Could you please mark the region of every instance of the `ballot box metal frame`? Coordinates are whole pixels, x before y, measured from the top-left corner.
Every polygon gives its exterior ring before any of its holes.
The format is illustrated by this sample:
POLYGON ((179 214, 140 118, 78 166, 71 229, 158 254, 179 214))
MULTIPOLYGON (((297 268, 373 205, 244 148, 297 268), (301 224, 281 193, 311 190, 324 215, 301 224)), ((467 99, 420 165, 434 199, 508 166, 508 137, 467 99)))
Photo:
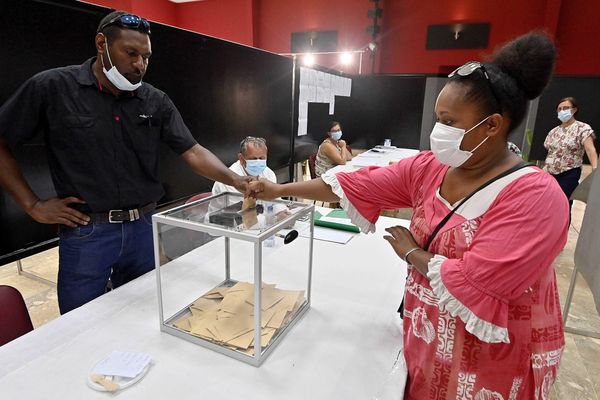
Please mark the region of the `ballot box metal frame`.
POLYGON ((188 203, 152 215, 152 222, 159 310, 160 330, 244 362, 258 367, 263 363, 291 329, 305 314, 310 307, 311 299, 315 206, 311 204, 285 200, 270 200, 265 203, 299 206, 301 209, 264 230, 258 234, 241 231, 203 222, 180 219, 169 215, 181 210, 197 206, 203 203, 207 203, 224 196, 238 196, 240 201, 244 198, 238 193, 226 192, 188 203), (231 256, 230 239, 236 239, 253 243, 254 249, 254 349, 254 356, 199 337, 173 326, 173 322, 188 312, 190 304, 165 320, 163 305, 161 274, 161 260, 159 224, 173 226, 223 237, 225 241, 224 262, 224 279, 218 286, 232 286, 238 281, 231 279, 231 256), (273 337, 267 346, 255 345, 261 343, 262 299, 262 290, 257 290, 261 287, 262 279, 262 260, 263 242, 281 230, 299 220, 305 220, 309 222, 310 231, 308 247, 308 280, 306 284, 306 297, 303 303, 290 318, 287 324, 281 328, 273 337))

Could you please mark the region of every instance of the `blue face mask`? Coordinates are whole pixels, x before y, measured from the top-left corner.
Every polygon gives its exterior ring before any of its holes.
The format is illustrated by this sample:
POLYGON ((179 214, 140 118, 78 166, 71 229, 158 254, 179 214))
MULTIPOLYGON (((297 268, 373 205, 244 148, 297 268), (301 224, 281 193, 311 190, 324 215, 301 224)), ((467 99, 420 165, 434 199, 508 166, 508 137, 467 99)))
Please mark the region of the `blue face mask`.
POLYGON ((340 140, 342 136, 342 131, 338 131, 334 132, 330 132, 330 135, 331 139, 336 140, 340 140))
POLYGON ((246 166, 245 168, 248 174, 252 176, 260 176, 265 169, 267 165, 267 160, 265 159, 254 159, 252 160, 246 160, 246 166))

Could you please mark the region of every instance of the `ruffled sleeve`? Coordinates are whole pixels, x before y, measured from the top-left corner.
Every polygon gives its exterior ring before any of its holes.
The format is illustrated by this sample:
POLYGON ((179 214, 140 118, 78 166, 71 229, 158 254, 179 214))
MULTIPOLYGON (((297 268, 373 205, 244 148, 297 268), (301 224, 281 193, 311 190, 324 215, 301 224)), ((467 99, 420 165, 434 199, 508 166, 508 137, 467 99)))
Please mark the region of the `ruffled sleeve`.
POLYGON ((502 191, 483 217, 470 247, 460 258, 447 258, 437 254, 430 260, 428 275, 432 289, 439 300, 439 306, 454 316, 458 316, 466 325, 466 330, 481 340, 490 343, 509 343, 508 328, 509 302, 519 298, 552 267, 552 263, 566 243, 569 219, 568 202, 554 179, 543 173, 527 174, 512 183, 502 191))
POLYGON ((423 152, 386 167, 367 167, 351 173, 335 173, 328 172, 321 176, 324 182, 330 186, 332 190, 340 199, 340 204, 347 212, 352 221, 364 232, 375 232, 375 223, 383 209, 390 210, 401 208, 411 208, 415 197, 415 193, 426 175, 433 175, 441 166, 435 159, 431 152, 423 152))
MULTIPOLYGON (((446 310, 454 317, 458 317, 466 324, 466 330, 482 341, 490 343, 509 343, 508 331, 506 327, 496 325, 479 317, 470 309, 463 304, 449 292, 441 278, 440 270, 443 263, 447 258, 436 254, 429 262, 427 276, 430 280, 430 284, 439 301, 439 307, 446 310)), ((500 300, 482 294, 478 300, 485 303, 487 307, 496 311, 498 315, 492 316, 491 320, 507 320, 508 306, 500 300)))

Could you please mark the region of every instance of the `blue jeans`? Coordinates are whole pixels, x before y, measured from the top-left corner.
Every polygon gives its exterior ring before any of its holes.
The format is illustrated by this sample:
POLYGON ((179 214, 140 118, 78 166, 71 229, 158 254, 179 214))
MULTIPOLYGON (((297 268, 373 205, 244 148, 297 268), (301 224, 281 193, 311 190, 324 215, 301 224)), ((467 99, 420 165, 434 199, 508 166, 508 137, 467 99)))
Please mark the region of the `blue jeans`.
POLYGON ((152 213, 148 213, 136 221, 113 224, 109 223, 92 223, 74 228, 60 226, 58 285, 57 285, 59 306, 61 314, 68 312, 96 298, 105 293, 109 277, 114 289, 150 271, 155 267, 151 217, 152 213))

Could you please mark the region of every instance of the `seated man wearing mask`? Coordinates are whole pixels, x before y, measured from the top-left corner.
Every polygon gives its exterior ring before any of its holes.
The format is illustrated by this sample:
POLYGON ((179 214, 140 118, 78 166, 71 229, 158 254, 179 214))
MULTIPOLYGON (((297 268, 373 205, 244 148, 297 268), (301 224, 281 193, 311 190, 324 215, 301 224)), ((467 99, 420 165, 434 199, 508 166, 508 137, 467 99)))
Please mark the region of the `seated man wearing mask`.
MULTIPOLYGON (((248 136, 240 142, 240 153, 238 153, 238 160, 228 168, 240 176, 255 176, 261 179, 266 179, 272 182, 276 183, 276 178, 275 174, 267 165, 267 155, 268 149, 264 138, 248 136)), ((212 189, 212 194, 217 195, 224 192, 238 192, 235 187, 219 182, 215 182, 212 189)))

